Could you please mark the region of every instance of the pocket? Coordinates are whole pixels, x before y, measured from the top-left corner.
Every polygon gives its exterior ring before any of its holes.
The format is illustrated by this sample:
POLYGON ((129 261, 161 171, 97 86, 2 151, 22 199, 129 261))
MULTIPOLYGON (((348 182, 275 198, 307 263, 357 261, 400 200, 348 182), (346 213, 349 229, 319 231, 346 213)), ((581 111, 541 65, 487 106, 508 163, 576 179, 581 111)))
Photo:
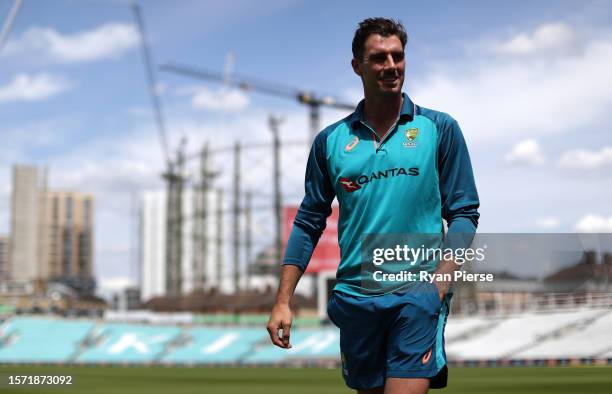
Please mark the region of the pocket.
POLYGON ((327 314, 332 323, 338 327, 339 327, 334 316, 335 296, 335 292, 332 292, 330 299, 328 300, 326 310, 327 308, 327 314))
POLYGON ((437 314, 440 312, 442 305, 442 300, 440 299, 439 290, 437 286, 433 283, 427 282, 423 282, 426 284, 425 289, 426 295, 425 299, 427 299, 432 309, 433 313, 437 314))

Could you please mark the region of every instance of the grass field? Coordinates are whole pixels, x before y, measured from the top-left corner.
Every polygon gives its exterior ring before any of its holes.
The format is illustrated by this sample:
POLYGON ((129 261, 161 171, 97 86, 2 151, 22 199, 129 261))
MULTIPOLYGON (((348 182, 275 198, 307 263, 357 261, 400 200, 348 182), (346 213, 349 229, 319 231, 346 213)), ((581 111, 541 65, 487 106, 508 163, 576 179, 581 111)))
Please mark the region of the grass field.
MULTIPOLYGON (((2 366, 0 370, 0 392, 21 394, 47 392, 123 394, 123 393, 172 394, 194 393, 235 394, 241 393, 264 394, 304 394, 351 393, 342 381, 339 370, 310 368, 304 369, 262 368, 186 368, 144 367, 15 367, 2 366), (73 375, 72 387, 46 386, 8 386, 8 375, 73 375)), ((450 368, 449 387, 443 391, 431 390, 450 394, 469 393, 518 393, 522 394, 539 393, 585 393, 594 394, 612 393, 612 367, 557 367, 553 368, 539 367, 507 367, 503 368, 450 368)))

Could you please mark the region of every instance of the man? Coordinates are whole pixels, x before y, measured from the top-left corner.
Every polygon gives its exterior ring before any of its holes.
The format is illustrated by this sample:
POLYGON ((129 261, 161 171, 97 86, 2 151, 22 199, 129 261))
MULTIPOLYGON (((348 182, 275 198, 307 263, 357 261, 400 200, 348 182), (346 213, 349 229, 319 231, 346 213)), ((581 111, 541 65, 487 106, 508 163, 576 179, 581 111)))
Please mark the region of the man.
MULTIPOLYGON (((273 343, 281 348, 290 348, 290 330, 292 318, 289 301, 323 230, 334 198, 338 199, 340 209, 339 240, 341 259, 337 274, 337 284, 328 305, 329 318, 339 327, 343 377, 347 385, 361 393, 426 393, 428 389, 445 387, 447 378, 443 333, 449 309, 449 281, 423 282, 411 287, 377 286, 363 257, 364 244, 370 235, 383 235, 382 239, 390 239, 395 234, 443 234, 443 218, 449 224, 445 244, 451 235, 466 234, 468 245, 477 227, 479 202, 467 149, 459 125, 449 115, 417 106, 402 90, 405 66, 404 52, 407 36, 402 24, 389 19, 371 18, 360 23, 353 40, 352 69, 362 80, 365 98, 351 115, 325 129, 315 137, 306 169, 305 196, 297 214, 285 253, 277 298, 267 328, 273 343)), ((430 273, 450 273, 457 269, 451 258, 432 260, 420 259, 415 267, 430 273)), ((434 239, 429 245, 442 245, 434 239)))

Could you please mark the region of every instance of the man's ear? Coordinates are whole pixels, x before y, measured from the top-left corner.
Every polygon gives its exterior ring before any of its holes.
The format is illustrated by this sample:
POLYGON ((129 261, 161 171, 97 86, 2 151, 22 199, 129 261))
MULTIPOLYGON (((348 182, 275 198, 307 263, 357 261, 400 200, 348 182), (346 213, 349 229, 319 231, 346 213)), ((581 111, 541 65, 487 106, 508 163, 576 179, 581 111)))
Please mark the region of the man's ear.
POLYGON ((354 72, 359 76, 361 76, 360 63, 356 60, 358 59, 353 58, 351 61, 351 65, 353 69, 354 72))

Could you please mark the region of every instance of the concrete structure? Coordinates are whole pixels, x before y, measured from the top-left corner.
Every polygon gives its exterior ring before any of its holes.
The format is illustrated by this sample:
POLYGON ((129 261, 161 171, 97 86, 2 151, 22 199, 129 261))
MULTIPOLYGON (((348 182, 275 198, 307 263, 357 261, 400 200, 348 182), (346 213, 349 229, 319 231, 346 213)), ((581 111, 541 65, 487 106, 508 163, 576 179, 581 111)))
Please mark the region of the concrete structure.
MULTIPOLYGON (((141 203, 140 218, 140 284, 141 300, 146 301, 153 297, 166 295, 167 291, 166 248, 166 220, 167 200, 165 191, 152 191, 143 193, 141 203)), ((182 205, 183 210, 182 219, 182 230, 183 236, 181 274, 181 294, 187 294, 194 290, 196 281, 194 277, 194 265, 199 264, 194 254, 194 221, 194 201, 195 193, 191 190, 184 190, 182 205)), ((217 245, 216 241, 217 227, 217 221, 215 213, 219 204, 218 194, 212 190, 208 195, 207 202, 207 229, 206 252, 202 259, 204 277, 202 281, 204 290, 214 287, 221 287, 218 282, 217 245)))
POLYGON ((8 279, 8 273, 10 261, 10 241, 9 237, 5 236, 0 236, 0 282, 4 281, 8 279))
POLYGON ((137 287, 128 287, 124 289, 124 293, 123 295, 125 299, 126 309, 129 310, 134 310, 138 308, 140 304, 140 289, 137 287))
POLYGON ((35 289, 50 281, 57 281, 65 284, 84 294, 92 294, 95 286, 93 275, 93 224, 94 210, 93 199, 91 195, 68 191, 49 191, 47 185, 47 170, 35 167, 18 165, 13 167, 13 182, 10 251, 10 257, 7 272, 8 278, 13 285, 21 285, 34 284, 35 289))
POLYGON ((93 196, 76 192, 62 191, 49 191, 46 196, 44 209, 45 215, 41 237, 42 262, 41 271, 42 277, 46 280, 55 280, 66 284, 83 293, 92 293, 94 289, 93 274, 93 252, 94 204, 93 196))
POLYGON ((166 194, 163 192, 146 192, 142 197, 141 203, 140 222, 140 279, 141 296, 143 300, 156 296, 165 294, 165 259, 166 249, 165 245, 166 217, 166 194))
POLYGON ((40 241, 42 237, 41 230, 41 222, 44 215, 44 198, 47 186, 47 170, 31 166, 13 166, 13 175, 11 229, 11 248, 10 263, 8 271, 11 279, 16 282, 28 282, 41 278, 42 256, 44 252, 41 247, 40 241))

